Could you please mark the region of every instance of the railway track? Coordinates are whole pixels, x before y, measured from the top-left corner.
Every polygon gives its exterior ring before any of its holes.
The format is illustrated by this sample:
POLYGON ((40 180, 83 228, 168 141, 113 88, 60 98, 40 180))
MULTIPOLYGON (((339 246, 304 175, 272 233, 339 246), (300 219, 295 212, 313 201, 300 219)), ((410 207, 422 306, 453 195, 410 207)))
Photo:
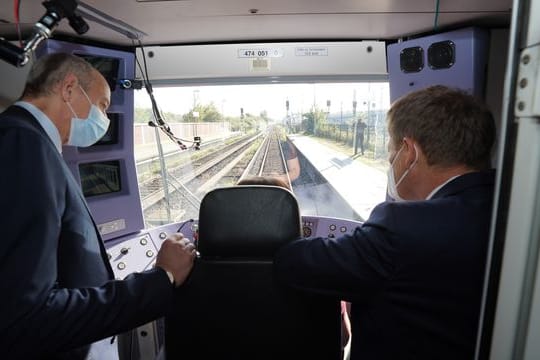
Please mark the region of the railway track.
POLYGON ((198 209, 201 197, 211 189, 221 186, 233 186, 241 177, 254 175, 263 176, 284 176, 288 178, 286 165, 278 136, 274 131, 269 131, 267 135, 261 140, 262 133, 240 141, 225 149, 221 149, 214 156, 204 157, 193 163, 168 170, 169 199, 165 199, 165 192, 161 176, 157 176, 145 182, 141 188, 141 199, 145 217, 152 223, 159 223, 159 219, 170 217, 165 221, 173 221, 198 216, 198 209))
MULTIPOLYGON (((215 169, 219 164, 224 162, 234 154, 244 149, 256 140, 261 135, 257 135, 237 143, 210 156, 196 162, 197 163, 177 167, 169 170, 167 174, 179 184, 189 184, 194 180, 215 169)), ((141 190, 141 199, 144 211, 162 199, 164 196, 163 184, 161 176, 156 176, 142 185, 141 190)))

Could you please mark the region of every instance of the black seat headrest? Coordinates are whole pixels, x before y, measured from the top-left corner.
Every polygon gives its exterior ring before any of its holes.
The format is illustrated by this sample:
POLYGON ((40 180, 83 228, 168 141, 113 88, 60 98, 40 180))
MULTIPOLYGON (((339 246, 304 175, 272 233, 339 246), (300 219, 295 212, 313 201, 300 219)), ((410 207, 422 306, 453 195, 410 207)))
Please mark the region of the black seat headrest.
POLYGON ((201 203, 199 217, 199 232, 198 249, 202 257, 239 258, 271 258, 279 247, 285 243, 300 237, 301 233, 301 220, 297 200, 289 190, 277 186, 244 185, 232 187, 215 189, 207 193, 201 203))

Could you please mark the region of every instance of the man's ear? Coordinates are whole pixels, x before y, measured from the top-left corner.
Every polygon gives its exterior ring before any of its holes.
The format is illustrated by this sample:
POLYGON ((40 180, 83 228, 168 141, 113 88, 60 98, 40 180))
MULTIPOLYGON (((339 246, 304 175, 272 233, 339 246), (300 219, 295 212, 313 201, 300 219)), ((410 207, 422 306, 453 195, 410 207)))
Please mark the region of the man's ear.
POLYGON ((79 83, 77 78, 74 74, 70 73, 63 79, 60 85, 62 87, 60 88, 62 99, 66 102, 71 101, 74 92, 79 83))

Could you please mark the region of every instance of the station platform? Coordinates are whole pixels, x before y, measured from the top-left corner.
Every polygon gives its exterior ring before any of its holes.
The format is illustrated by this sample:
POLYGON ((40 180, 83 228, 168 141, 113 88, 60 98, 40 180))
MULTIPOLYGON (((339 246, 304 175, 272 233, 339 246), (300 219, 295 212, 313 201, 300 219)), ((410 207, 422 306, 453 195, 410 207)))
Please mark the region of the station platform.
POLYGON ((352 152, 348 154, 326 145, 316 138, 302 135, 289 135, 290 139, 297 149, 320 173, 325 179, 363 220, 368 218, 373 208, 378 204, 385 201, 386 196, 387 176, 385 170, 367 165, 361 159, 353 157, 352 152))

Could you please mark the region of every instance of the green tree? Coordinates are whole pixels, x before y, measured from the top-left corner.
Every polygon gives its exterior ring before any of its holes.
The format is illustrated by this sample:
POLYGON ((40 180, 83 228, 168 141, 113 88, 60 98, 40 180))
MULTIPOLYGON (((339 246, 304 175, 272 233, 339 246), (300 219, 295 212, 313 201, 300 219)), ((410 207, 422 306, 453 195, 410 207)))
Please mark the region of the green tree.
POLYGON ((183 122, 218 122, 223 120, 223 117, 213 102, 209 104, 196 104, 192 110, 183 116, 183 122))
POLYGON ((265 124, 268 125, 268 123, 269 123, 271 119, 269 118, 266 110, 265 110, 260 113, 260 117, 265 124))
POLYGON ((248 132, 255 130, 260 130, 261 124, 266 122, 266 120, 259 116, 255 116, 249 113, 245 113, 244 118, 238 117, 228 117, 224 120, 230 123, 231 131, 235 131, 248 132))
POLYGON ((168 122, 169 123, 176 123, 183 122, 183 116, 182 114, 167 112, 166 113, 162 113, 162 114, 164 121, 168 122))
POLYGON ((326 120, 326 113, 321 109, 314 107, 307 113, 302 114, 302 124, 304 129, 306 133, 311 134, 316 134, 318 128, 320 124, 323 124, 326 120))
MULTIPOLYGON (((155 121, 154 117, 153 112, 151 108, 134 108, 134 123, 147 123, 150 121, 155 121)), ((161 112, 161 115, 164 121, 168 123, 182 122, 183 118, 181 114, 174 113, 168 112, 161 112)))
POLYGON ((134 122, 137 123, 148 123, 148 122, 153 120, 153 114, 151 109, 149 108, 135 108, 134 111, 134 122))

